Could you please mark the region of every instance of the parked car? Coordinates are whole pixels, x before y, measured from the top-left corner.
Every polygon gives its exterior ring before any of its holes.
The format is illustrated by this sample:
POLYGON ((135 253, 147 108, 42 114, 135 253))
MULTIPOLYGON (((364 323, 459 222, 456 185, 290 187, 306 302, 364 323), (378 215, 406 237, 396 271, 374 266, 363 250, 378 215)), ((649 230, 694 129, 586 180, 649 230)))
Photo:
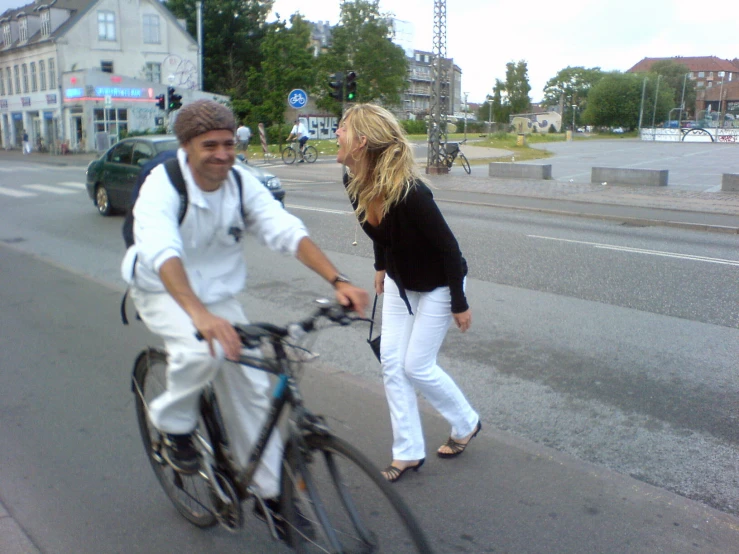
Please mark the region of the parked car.
MULTIPOLYGON (((128 209, 133 188, 143 165, 157 154, 164 151, 177 149, 179 145, 175 137, 167 135, 148 135, 124 139, 115 144, 98 159, 91 162, 88 166, 86 174, 86 183, 88 194, 101 215, 108 215, 128 209)), ((277 200, 284 204, 285 192, 278 177, 237 159, 236 163, 241 168, 249 172, 268 189, 277 200)))
POLYGON ((624 133, 624 129, 621 127, 616 127, 612 129, 612 133, 617 134, 622 134, 624 133))

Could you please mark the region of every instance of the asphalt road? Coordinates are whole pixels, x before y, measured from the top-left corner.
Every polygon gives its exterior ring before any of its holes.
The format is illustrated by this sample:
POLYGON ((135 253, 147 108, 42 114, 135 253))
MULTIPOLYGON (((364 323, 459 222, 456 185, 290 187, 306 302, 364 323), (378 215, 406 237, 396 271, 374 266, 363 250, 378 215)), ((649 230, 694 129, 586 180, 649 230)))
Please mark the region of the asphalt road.
MULTIPOLYGON (((457 513, 469 522, 476 542, 470 543, 444 521, 448 500, 438 507, 433 501, 449 492, 441 480, 410 480, 405 493, 422 496, 423 516, 446 551, 486 552, 486 548, 515 552, 656 552, 638 529, 610 529, 606 543, 597 543, 604 521, 581 522, 571 531, 556 525, 566 514, 544 501, 546 479, 516 499, 516 484, 532 451, 519 459, 496 449, 496 442, 522 437, 598 465, 567 476, 584 495, 577 507, 613 517, 586 482, 589 474, 605 467, 728 512, 739 513, 736 420, 738 335, 737 328, 737 238, 663 228, 628 228, 612 224, 498 210, 444 205, 443 209, 472 266, 468 288, 474 315, 473 329, 464 335, 451 331, 440 361, 461 384, 493 433, 455 479, 467 491, 476 491, 457 513), (529 528, 546 521, 544 534, 532 535, 529 528), (520 503, 537 506, 536 515, 521 509, 520 503)), ((223 543, 222 552, 235 548, 237 539, 198 535, 162 509, 133 427, 131 401, 118 396, 126 389, 129 361, 146 339, 141 329, 121 330, 116 321, 121 250, 120 218, 99 218, 82 190, 61 195, 22 184, 40 184, 70 190, 81 172, 23 169, 19 164, 13 174, 13 187, 37 195, 4 199, 0 207, 0 240, 61 266, 59 272, 3 254, 7 293, 3 298, 3 367, 40 368, 31 378, 4 370, 4 440, 14 447, 4 453, 1 492, 40 538, 70 528, 62 550, 47 544, 46 552, 73 552, 83 539, 105 545, 128 544, 119 551, 145 551, 175 533, 184 553, 223 543), (128 523, 111 529, 117 516, 128 523), (102 282, 102 289, 88 282, 87 276, 102 282), (79 535, 86 521, 91 537, 79 535), (69 482, 57 478, 61 468, 69 482), (137 512, 121 514, 134 504, 137 512)), ((314 168, 285 176, 288 208, 306 221, 315 238, 346 272, 368 287, 372 278, 369 243, 355 228, 339 183, 314 168)), ((385 463, 388 446, 377 370, 359 329, 324 336, 316 346, 332 368, 340 367, 372 391, 373 418, 353 412, 348 386, 345 401, 333 415, 337 428, 359 439, 379 464, 385 463), (375 428, 366 440, 356 431, 357 421, 375 428)), ((249 243, 250 259, 255 260, 246 301, 251 313, 298 317, 312 298, 326 294, 326 287, 289 259, 269 254, 249 243)), ((444 425, 429 416, 430 449, 445 435, 444 425)), ((448 468, 429 463, 428 476, 449 477, 448 468)), ((657 526, 650 530, 667 538, 678 537, 657 526)), ((693 551, 687 546, 677 546, 664 552, 693 551)), ((568 471, 574 467, 570 457, 560 463, 568 471)))

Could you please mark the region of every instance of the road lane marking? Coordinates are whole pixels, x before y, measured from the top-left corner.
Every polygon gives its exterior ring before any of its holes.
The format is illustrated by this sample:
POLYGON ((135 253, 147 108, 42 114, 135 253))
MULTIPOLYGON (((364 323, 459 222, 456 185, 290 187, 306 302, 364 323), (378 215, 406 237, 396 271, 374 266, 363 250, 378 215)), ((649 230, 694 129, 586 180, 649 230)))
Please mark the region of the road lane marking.
POLYGON ((11 189, 0 186, 0 194, 8 196, 17 197, 30 197, 37 196, 37 194, 28 192, 21 191, 16 189, 11 189))
POLYGON ((73 188, 82 190, 86 189, 86 185, 84 183, 74 182, 59 182, 55 184, 65 187, 73 188))
POLYGON ((313 211, 326 213, 330 213, 342 215, 354 215, 354 212, 350 211, 335 210, 322 208, 289 204, 288 207, 292 209, 300 209, 309 211, 313 211))
POLYGON ((26 188, 43 192, 48 192, 54 194, 60 195, 69 194, 76 194, 77 191, 63 189, 58 187, 40 184, 30 184, 26 185, 23 185, 23 188, 26 188))
POLYGON ((720 264, 724 265, 739 266, 739 260, 731 260, 692 255, 661 251, 628 247, 591 242, 535 235, 527 235, 528 237, 549 240, 578 244, 595 247, 595 248, 619 251, 624 252, 658 256, 720 264))

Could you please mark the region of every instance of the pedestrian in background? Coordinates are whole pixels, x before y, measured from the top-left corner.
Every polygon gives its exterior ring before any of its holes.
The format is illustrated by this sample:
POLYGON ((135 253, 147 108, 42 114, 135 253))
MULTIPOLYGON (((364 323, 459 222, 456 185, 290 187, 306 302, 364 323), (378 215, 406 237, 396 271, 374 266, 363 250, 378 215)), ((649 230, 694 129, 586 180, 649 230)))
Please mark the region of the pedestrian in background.
POLYGON ((24 128, 22 136, 22 150, 24 155, 32 153, 31 152, 31 148, 28 134, 24 128))
POLYGON ((248 149, 249 142, 252 134, 250 129, 245 123, 241 123, 243 124, 237 129, 236 134, 239 149, 245 154, 248 149))
POLYGON ((438 208, 429 189, 421 180, 415 168, 412 147, 394 116, 386 109, 370 104, 358 104, 347 110, 337 131, 338 143, 337 161, 347 166, 344 184, 362 228, 373 241, 376 272, 374 282, 376 294, 383 294, 381 357, 384 385, 389 406, 393 433, 392 463, 382 472, 388 481, 395 482, 409 469, 418 470, 425 462, 425 446, 416 394, 419 390, 451 426, 450 438, 436 452, 440 458, 451 458, 460 455, 481 429, 480 418, 451 377, 437 363, 437 354, 453 320, 462 333, 471 325, 471 313, 465 295, 467 267, 457 241, 438 208))

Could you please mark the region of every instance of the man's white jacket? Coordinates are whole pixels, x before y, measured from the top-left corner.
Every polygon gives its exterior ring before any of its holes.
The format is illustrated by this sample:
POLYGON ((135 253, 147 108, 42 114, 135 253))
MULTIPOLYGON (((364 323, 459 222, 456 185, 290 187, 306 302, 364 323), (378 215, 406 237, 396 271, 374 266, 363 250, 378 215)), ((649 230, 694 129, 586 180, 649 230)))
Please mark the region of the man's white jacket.
POLYGON ((247 270, 241 238, 248 232, 258 237, 261 242, 274 251, 295 255, 300 240, 309 234, 300 220, 288 213, 266 188, 249 173, 234 166, 241 176, 245 222, 239 208, 238 186, 232 174, 225 180, 220 215, 211 211, 189 168, 185 151, 180 148, 176 156, 186 184, 189 201, 182 225, 178 224, 181 200, 163 165, 157 166, 149 175, 143 184, 133 210, 135 244, 127 250, 121 269, 124 280, 141 290, 160 293, 166 290, 159 276, 161 265, 170 258, 178 257, 182 262, 194 292, 204 304, 225 300, 242 291, 245 285, 247 270))

